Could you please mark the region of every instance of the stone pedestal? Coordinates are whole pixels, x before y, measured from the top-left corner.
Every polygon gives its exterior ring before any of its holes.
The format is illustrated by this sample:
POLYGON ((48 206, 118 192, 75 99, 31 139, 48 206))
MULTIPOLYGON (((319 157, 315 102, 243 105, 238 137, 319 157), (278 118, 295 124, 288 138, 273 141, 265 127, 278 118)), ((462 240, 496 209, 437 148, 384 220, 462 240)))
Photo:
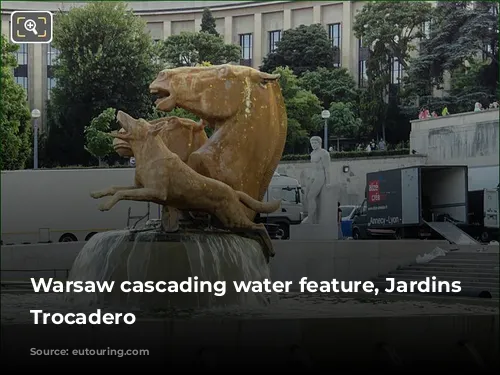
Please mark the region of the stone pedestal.
POLYGON ((319 196, 317 211, 319 224, 313 224, 307 221, 305 223, 290 226, 290 240, 338 240, 337 211, 337 196, 338 198, 337 190, 332 186, 324 186, 319 196))

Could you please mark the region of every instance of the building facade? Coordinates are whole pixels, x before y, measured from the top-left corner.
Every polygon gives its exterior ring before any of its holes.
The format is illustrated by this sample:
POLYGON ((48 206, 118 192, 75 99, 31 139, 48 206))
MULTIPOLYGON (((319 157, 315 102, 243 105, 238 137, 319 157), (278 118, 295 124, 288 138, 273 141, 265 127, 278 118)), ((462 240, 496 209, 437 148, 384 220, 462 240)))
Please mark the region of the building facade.
MULTIPOLYGON (((127 4, 136 14, 144 18, 147 23, 147 28, 153 40, 165 40, 168 36, 179 34, 184 31, 200 31, 203 8, 209 7, 216 21, 217 30, 227 43, 233 43, 241 46, 240 64, 258 68, 266 55, 274 50, 284 31, 298 26, 319 23, 325 26, 333 46, 339 51, 335 58, 335 65, 349 70, 361 88, 366 84, 366 64, 367 52, 359 40, 355 38, 352 27, 356 13, 362 8, 365 2, 359 1, 242 1, 235 2, 219 1, 163 1, 133 2, 127 4)), ((50 90, 56 83, 52 74, 52 67, 58 51, 49 44, 22 45, 17 53, 18 67, 14 72, 17 82, 26 89, 30 107, 42 110, 42 124, 44 123, 45 103, 50 97, 50 90)), ((35 10, 64 11, 86 4, 66 2, 23 2, 3 1, 1 10, 2 18, 2 34, 9 35, 10 29, 10 15, 14 10, 35 10)))

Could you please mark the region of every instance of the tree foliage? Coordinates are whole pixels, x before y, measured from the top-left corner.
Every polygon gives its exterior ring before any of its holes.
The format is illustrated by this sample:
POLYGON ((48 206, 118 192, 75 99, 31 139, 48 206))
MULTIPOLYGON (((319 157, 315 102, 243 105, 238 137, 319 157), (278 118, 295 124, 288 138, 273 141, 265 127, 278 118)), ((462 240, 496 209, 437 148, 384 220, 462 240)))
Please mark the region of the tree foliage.
POLYGON ((1 88, 0 133, 1 142, 0 165, 0 170, 15 169, 24 169, 26 161, 31 157, 31 138, 32 132, 30 124, 30 112, 27 103, 27 98, 25 90, 15 82, 13 74, 13 69, 18 65, 13 54, 20 47, 9 42, 3 34, 1 37, 1 88))
POLYGON ((314 71, 305 73, 300 79, 300 83, 303 88, 312 92, 319 98, 322 104, 323 108, 328 108, 332 102, 356 103, 359 99, 359 94, 356 88, 356 83, 347 69, 343 68, 337 68, 329 69, 321 67, 314 71))
POLYGON ((84 128, 95 117, 107 108, 115 108, 126 112, 135 117, 146 117, 151 108, 151 100, 148 87, 159 70, 152 41, 145 29, 145 22, 131 12, 123 3, 107 2, 94 2, 78 8, 73 8, 67 13, 59 13, 55 24, 53 45, 60 51, 54 74, 58 85, 52 89, 49 111, 49 121, 50 131, 48 149, 51 159, 61 165, 74 164, 86 165, 90 158, 84 148, 84 128))
POLYGON ((415 42, 419 40, 423 35, 421 29, 423 23, 430 20, 430 16, 432 8, 431 3, 422 1, 393 2, 391 1, 372 1, 367 3, 355 17, 354 32, 356 37, 363 40, 364 45, 371 46, 376 42, 380 43, 384 46, 388 57, 393 57, 398 59, 405 69, 407 70, 411 52, 415 51, 417 47, 415 42))
POLYGON ((362 124, 361 119, 356 116, 353 103, 332 102, 329 109, 331 115, 328 121, 329 133, 338 137, 348 137, 357 138, 359 134, 362 124))
POLYGON ((216 29, 216 22, 209 8, 205 8, 203 11, 201 25, 201 32, 203 32, 217 36, 219 36, 219 34, 216 29))
POLYGON ((419 55, 412 60, 405 83, 405 96, 409 98, 408 102, 433 107, 447 104, 453 112, 471 110, 476 101, 482 100, 486 106, 497 94, 499 76, 498 75, 498 2, 474 2, 474 6, 469 2, 447 2, 442 1, 431 12, 431 25, 429 37, 422 41, 419 55), (444 84, 448 79, 451 83, 451 87, 445 100, 433 97, 433 88, 444 89, 444 84), (415 98, 420 98, 419 103, 415 103, 415 98))
POLYGON ((165 41, 162 53, 162 57, 168 65, 172 67, 193 66, 207 62, 216 65, 238 61, 240 57, 240 47, 233 44, 225 44, 224 38, 204 32, 199 33, 193 32, 182 32, 181 34, 168 37, 165 41))
POLYGON ((110 154, 113 150, 112 141, 113 143, 113 138, 109 135, 109 131, 117 127, 115 117, 116 110, 113 108, 108 108, 96 117, 92 119, 91 124, 85 127, 84 131, 86 142, 85 148, 90 154, 98 159, 100 165, 102 159, 110 154))
POLYGON ((273 74, 280 74, 279 81, 286 106, 288 122, 288 128, 287 139, 285 149, 286 153, 292 153, 301 152, 307 150, 308 136, 317 131, 320 124, 315 121, 313 116, 321 112, 321 104, 318 98, 311 92, 300 87, 300 81, 290 68, 286 67, 279 67, 273 71, 273 74))
POLYGON ((323 25, 319 24, 308 25, 301 25, 296 28, 284 31, 281 39, 276 45, 276 50, 265 57, 260 70, 267 72, 271 72, 280 67, 289 67, 295 75, 299 76, 308 71, 313 71, 320 67, 329 68, 333 68, 334 58, 334 52, 331 41, 328 39, 328 35, 323 25))
POLYGON ((390 118, 398 119, 399 126, 404 124, 408 133, 409 129, 409 121, 401 121, 399 113, 392 113, 388 110, 399 112, 400 88, 401 82, 396 82, 391 78, 398 61, 404 70, 408 69, 411 54, 417 49, 418 43, 423 35, 421 30, 424 23, 430 19, 432 8, 430 3, 421 1, 409 2, 372 2, 367 3, 355 17, 354 30, 355 36, 363 41, 363 46, 369 49, 369 54, 367 65, 368 86, 360 101, 360 115, 367 131, 369 127, 375 132, 386 136, 385 132, 390 118))

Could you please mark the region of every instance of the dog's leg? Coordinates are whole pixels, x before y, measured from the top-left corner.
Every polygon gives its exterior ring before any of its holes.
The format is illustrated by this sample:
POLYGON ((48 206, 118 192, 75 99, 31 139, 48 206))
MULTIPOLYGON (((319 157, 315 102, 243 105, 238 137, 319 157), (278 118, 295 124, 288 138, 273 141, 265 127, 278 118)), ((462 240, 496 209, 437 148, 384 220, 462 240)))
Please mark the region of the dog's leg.
POLYGON ((138 187, 134 186, 112 186, 108 188, 98 191, 91 192, 91 197, 95 199, 101 198, 107 196, 114 195, 116 192, 124 190, 129 190, 138 189, 138 187))
POLYGON ((136 188, 132 190, 122 190, 115 193, 110 199, 99 206, 99 210, 103 211, 107 211, 111 209, 115 204, 122 200, 146 201, 153 202, 157 201, 160 199, 165 198, 165 194, 161 194, 154 189, 142 188, 136 188))

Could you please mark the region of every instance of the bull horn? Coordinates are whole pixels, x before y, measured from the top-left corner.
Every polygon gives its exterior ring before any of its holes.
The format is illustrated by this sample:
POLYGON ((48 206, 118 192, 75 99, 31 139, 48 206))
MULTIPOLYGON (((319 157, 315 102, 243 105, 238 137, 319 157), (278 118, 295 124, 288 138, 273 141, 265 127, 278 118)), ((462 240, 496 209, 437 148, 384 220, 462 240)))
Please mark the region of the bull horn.
POLYGON ((259 72, 259 76, 261 79, 268 80, 276 80, 280 78, 280 74, 271 74, 263 72, 259 72))

